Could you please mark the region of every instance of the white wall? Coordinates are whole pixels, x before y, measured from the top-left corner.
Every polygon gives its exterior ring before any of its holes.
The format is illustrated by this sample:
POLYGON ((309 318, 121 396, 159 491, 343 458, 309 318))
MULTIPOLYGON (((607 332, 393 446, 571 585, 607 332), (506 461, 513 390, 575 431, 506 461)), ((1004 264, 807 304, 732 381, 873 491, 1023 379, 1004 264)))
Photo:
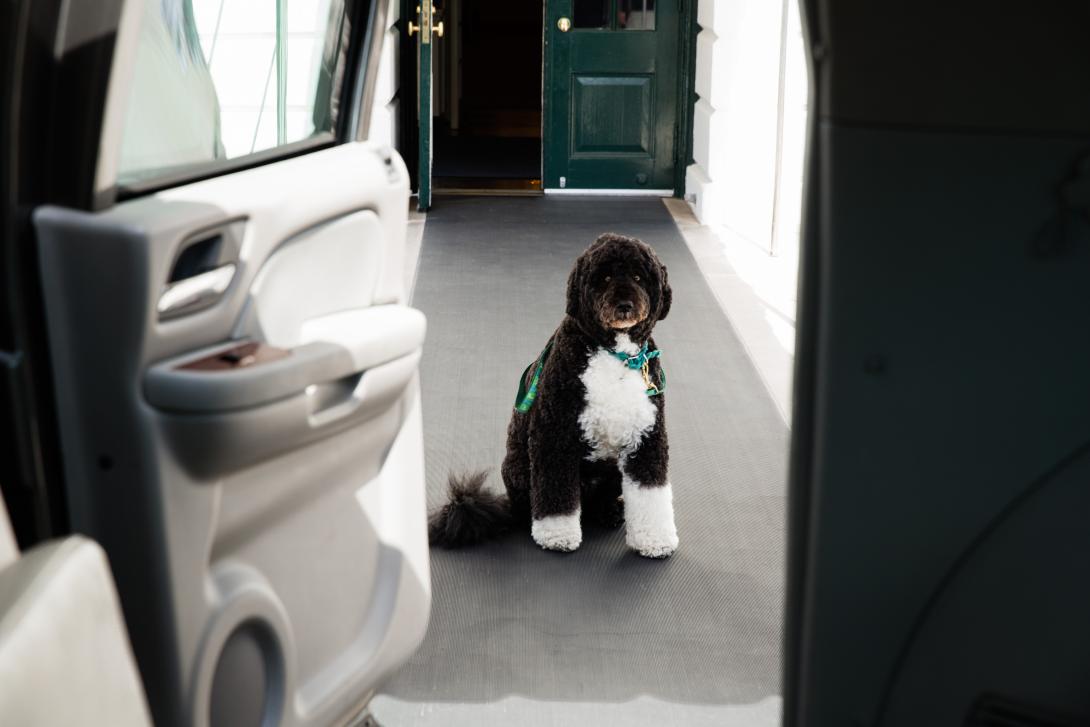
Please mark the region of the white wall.
POLYGON ((797 247, 797 215, 791 206, 800 203, 802 131, 805 127, 806 78, 796 0, 789 0, 785 74, 781 87, 781 55, 785 16, 782 0, 699 0, 695 90, 699 98, 694 109, 694 162, 686 171, 686 194, 699 220, 706 225, 722 225, 769 252, 797 247), (781 90, 784 94, 782 137, 780 122, 781 90), (802 105, 798 104, 800 72, 802 105))

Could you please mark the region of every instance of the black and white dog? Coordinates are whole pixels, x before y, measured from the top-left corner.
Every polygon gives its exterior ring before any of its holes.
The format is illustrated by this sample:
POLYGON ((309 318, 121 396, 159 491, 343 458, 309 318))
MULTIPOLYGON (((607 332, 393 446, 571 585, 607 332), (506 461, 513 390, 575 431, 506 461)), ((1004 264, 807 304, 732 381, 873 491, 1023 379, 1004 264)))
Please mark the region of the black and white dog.
POLYGON ((500 533, 511 525, 530 526, 532 537, 543 549, 573 552, 582 542, 581 516, 610 527, 625 522, 627 544, 640 555, 659 559, 673 554, 678 546, 670 483, 667 476, 668 448, 664 419, 665 377, 651 331, 670 311, 672 296, 666 269, 650 246, 636 239, 614 234, 603 234, 578 258, 568 280, 566 315, 539 359, 525 371, 508 431, 507 450, 501 471, 508 496, 498 497, 484 490, 485 473, 450 480, 451 501, 432 514, 429 528, 431 543, 449 548, 466 545, 500 533))

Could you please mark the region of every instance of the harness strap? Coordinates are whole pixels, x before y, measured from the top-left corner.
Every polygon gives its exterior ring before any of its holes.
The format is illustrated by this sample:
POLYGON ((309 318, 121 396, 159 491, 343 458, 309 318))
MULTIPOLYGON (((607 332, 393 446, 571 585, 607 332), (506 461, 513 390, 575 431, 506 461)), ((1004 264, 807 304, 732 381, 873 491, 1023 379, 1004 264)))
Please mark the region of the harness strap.
POLYGON ((538 387, 545 361, 553 345, 553 338, 551 337, 536 361, 527 366, 520 379, 520 383, 515 402, 515 410, 523 413, 528 412, 535 400, 538 392, 538 387), (534 374, 527 378, 532 368, 534 374))
MULTIPOLYGON (((524 414, 529 411, 537 397, 541 377, 545 362, 555 341, 551 337, 535 362, 528 365, 521 375, 514 405, 515 410, 524 414)), ((666 377, 664 369, 660 366, 659 371, 659 382, 656 384, 651 381, 649 369, 651 360, 661 355, 660 350, 650 351, 646 342, 640 352, 633 356, 621 352, 613 351, 609 352, 631 369, 642 371, 648 397, 662 394, 666 388, 666 377)))

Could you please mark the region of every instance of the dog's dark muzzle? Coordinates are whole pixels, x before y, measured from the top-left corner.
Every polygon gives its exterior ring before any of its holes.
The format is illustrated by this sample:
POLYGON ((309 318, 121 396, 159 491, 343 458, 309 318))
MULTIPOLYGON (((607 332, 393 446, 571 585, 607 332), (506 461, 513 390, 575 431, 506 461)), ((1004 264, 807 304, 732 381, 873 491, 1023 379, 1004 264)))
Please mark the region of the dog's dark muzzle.
POLYGON ((608 326, 615 326, 619 324, 633 324, 638 323, 648 316, 649 301, 646 292, 637 286, 625 284, 615 286, 603 296, 603 304, 599 308, 601 321, 608 326))

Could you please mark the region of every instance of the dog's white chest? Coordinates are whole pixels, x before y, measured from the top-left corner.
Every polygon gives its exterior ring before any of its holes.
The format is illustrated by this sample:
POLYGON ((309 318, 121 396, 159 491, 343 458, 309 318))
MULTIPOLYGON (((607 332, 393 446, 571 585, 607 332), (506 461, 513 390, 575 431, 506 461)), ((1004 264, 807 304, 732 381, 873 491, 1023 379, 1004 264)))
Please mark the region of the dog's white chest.
POLYGON ((646 392, 647 388, 640 369, 631 369, 607 350, 599 349, 590 358, 581 378, 586 390, 585 406, 579 418, 584 440, 591 446, 591 453, 587 459, 595 460, 620 457, 636 449, 643 438, 654 425, 657 413, 655 405, 646 392))

